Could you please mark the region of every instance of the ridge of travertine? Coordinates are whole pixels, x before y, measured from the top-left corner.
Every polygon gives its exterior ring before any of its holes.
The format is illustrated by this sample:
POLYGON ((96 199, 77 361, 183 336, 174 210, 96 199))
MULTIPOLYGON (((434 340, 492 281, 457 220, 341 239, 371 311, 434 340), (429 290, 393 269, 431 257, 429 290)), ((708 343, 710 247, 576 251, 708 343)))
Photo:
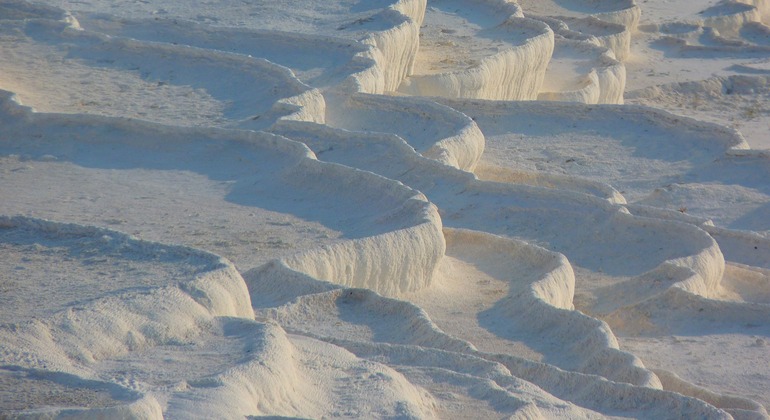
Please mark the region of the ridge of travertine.
MULTIPOLYGON (((232 273, 213 280, 229 284, 222 290, 207 276, 138 296, 110 296, 49 319, 53 334, 37 323, 33 335, 47 343, 47 336, 65 348, 50 364, 65 366, 77 375, 90 376, 89 366, 116 354, 206 337, 194 344, 206 352, 206 341, 247 343, 254 354, 224 370, 201 379, 188 380, 157 401, 150 391, 118 412, 92 410, 62 413, 87 416, 118 415, 141 417, 219 415, 228 410, 233 416, 282 414, 300 416, 341 415, 328 406, 335 396, 322 376, 311 372, 317 360, 333 360, 349 390, 364 376, 387 379, 389 400, 371 401, 364 390, 356 395, 370 408, 382 408, 381 416, 432 417, 438 405, 425 390, 431 380, 464 385, 471 396, 498 404, 510 415, 534 418, 566 413, 538 388, 528 395, 516 393, 522 377, 557 397, 564 396, 570 414, 591 418, 599 413, 659 416, 675 411, 684 416, 727 418, 732 415, 767 417, 761 406, 698 390, 662 371, 668 388, 709 402, 661 390, 661 381, 632 354, 621 352, 608 323, 574 310, 575 275, 566 256, 511 238, 521 236, 558 248, 566 246, 559 239, 505 222, 503 236, 495 236, 484 217, 527 221, 515 212, 518 207, 535 218, 537 209, 586 221, 606 220, 603 233, 619 232, 633 238, 647 230, 678 238, 687 245, 643 275, 671 280, 671 288, 620 313, 619 319, 658 304, 691 308, 713 305, 726 267, 716 235, 746 243, 749 238, 696 220, 628 206, 616 190, 603 197, 568 190, 570 183, 562 180, 559 189, 478 180, 473 174, 484 149, 484 135, 473 119, 454 109, 451 100, 439 104, 427 99, 377 95, 398 90, 411 93, 419 78, 413 74, 428 1, 400 0, 353 24, 375 28, 359 39, 348 69, 357 69, 339 85, 315 88, 299 81, 286 66, 265 60, 265 67, 284 73, 303 92, 278 100, 269 108, 278 117, 266 128, 277 135, 228 130, 190 129, 182 133, 245 144, 264 142, 293 156, 295 165, 277 172, 288 188, 314 178, 319 193, 337 194, 390 205, 367 222, 381 227, 278 258, 247 272, 245 283, 232 263, 219 259, 232 273), (444 333, 423 309, 399 299, 406 295, 435 288, 437 272, 447 257, 447 242, 482 243, 498 252, 536 261, 547 273, 501 306, 515 319, 528 321, 534 329, 570 335, 569 343, 583 349, 570 355, 582 360, 567 369, 502 354, 479 352, 473 344, 444 333), (478 365, 494 360, 494 380, 438 365, 437 360, 467 357, 478 365), (161 319, 149 331, 163 330, 161 341, 143 340, 121 317, 142 321, 144 315, 161 319), (428 134, 396 126, 412 113, 433 122, 422 127, 428 134), (584 384, 616 398, 604 403, 575 393, 584 384), (132 341, 118 352, 100 346, 122 341, 126 335, 132 341), (174 309, 159 315, 158 300, 174 309), (492 206, 477 198, 486 196, 498 199, 492 206), (252 307, 258 312, 260 321, 252 321, 252 307)), ((513 2, 486 1, 512 13, 500 29, 512 31, 525 24, 543 30, 510 59, 485 58, 479 68, 451 74, 419 95, 497 99, 535 99, 556 44, 590 46, 599 52, 624 51, 625 40, 601 40, 561 30, 576 39, 556 39, 548 24, 521 16, 521 8, 513 2), (534 64, 532 71, 498 77, 509 69, 534 64), (500 84, 516 89, 498 98, 500 84)), ((622 103, 625 70, 611 52, 602 58, 608 68, 589 71, 589 89, 553 93, 554 100, 622 103)), ((70 117, 53 114, 46 118, 65 126, 78 124, 170 133, 176 128, 105 117, 70 117)), ((633 32, 639 22, 639 7, 629 0, 619 9, 592 15, 633 32)), ((47 120, 18 106, 4 93, 2 108, 9 122, 16 118, 33 126, 47 120)), ((253 61, 216 52, 200 52, 210 59, 253 61)), ((82 30, 73 15, 63 17, 70 27, 82 30)), ((348 215, 335 214, 335 222, 344 227, 348 215)), ((25 219, 2 219, 4 228, 25 219)), ((105 38, 104 42, 152 46, 105 38)), ((52 414, 30 411, 20 415, 33 417, 52 414)), ((739 155, 745 143, 731 145, 739 155)), ((40 155, 40 164, 57 159, 40 155)))

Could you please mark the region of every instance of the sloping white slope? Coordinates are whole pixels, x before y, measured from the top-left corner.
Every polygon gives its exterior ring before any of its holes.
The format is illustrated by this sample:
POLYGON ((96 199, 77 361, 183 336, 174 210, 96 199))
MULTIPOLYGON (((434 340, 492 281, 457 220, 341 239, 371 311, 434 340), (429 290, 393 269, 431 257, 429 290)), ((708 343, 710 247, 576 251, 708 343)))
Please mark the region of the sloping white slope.
POLYGON ((613 57, 612 53, 607 49, 585 41, 573 40, 557 37, 553 56, 546 69, 545 82, 540 91, 537 98, 541 100, 595 104, 599 103, 622 104, 625 87, 625 67, 613 57))
POLYGON ((364 44, 337 37, 313 35, 259 28, 255 29, 239 27, 213 28, 203 23, 186 21, 171 18, 119 19, 109 15, 99 14, 88 15, 78 14, 78 22, 82 28, 110 35, 146 41, 188 46, 262 58, 291 69, 302 82, 315 88, 326 88, 342 82, 353 74, 372 66, 372 62, 361 57, 370 49, 364 44))
POLYGON ((250 299, 244 283, 232 264, 214 255, 191 249, 143 242, 115 232, 76 225, 64 225, 33 219, 4 217, 2 221, 3 245, 10 257, 20 252, 25 255, 11 273, 4 273, 4 284, 15 284, 28 295, 56 302, 34 310, 34 306, 13 300, 4 304, 19 310, 12 319, 3 317, 1 345, 5 363, 21 367, 6 366, 3 377, 11 384, 21 381, 30 389, 29 394, 12 396, 4 394, 3 405, 21 411, 50 408, 43 411, 55 415, 57 404, 38 398, 25 399, 47 388, 47 381, 61 383, 61 404, 71 396, 70 406, 75 408, 69 415, 97 416, 158 417, 161 409, 153 396, 129 391, 125 386, 100 384, 91 368, 100 360, 127 352, 183 340, 203 318, 215 315, 224 316, 251 317, 250 299), (109 392, 116 401, 92 412, 79 413, 78 409, 94 407, 94 403, 77 395, 92 389, 96 392, 109 392), (47 278, 51 267, 60 267, 70 287, 60 281, 51 287, 47 278), (165 310, 151 310, 157 298, 164 302, 165 310), (145 275, 145 282, 134 282, 136 270, 145 275), (57 371, 79 376, 75 380, 64 378, 57 371), (81 264, 81 269, 68 269, 67 264, 81 264), (77 287, 84 287, 87 293, 75 291, 77 287), (53 291, 56 298, 45 298, 53 291), (27 375, 9 374, 15 371, 27 375))
MULTIPOLYGON (((548 234, 548 227, 558 218, 550 218, 548 223, 533 223, 536 219, 554 208, 560 208, 558 219, 572 226, 585 225, 575 205, 581 201, 588 207, 602 208, 598 201, 590 205, 583 199, 574 202, 536 206, 538 212, 512 211, 502 210, 505 218, 484 209, 486 203, 496 202, 495 208, 506 194, 513 194, 515 206, 529 207, 518 194, 526 193, 530 198, 536 195, 543 199, 542 192, 517 188, 506 188, 477 185, 468 178, 415 156, 410 158, 410 149, 399 146, 405 144, 398 137, 383 135, 343 132, 306 124, 287 129, 282 133, 305 142, 314 150, 321 151, 323 158, 353 166, 366 167, 390 177, 395 177, 426 192, 429 198, 438 204, 445 225, 472 226, 479 229, 523 236, 559 249, 579 264, 588 268, 608 280, 614 277, 646 273, 647 278, 657 280, 674 276, 682 281, 681 285, 692 293, 712 295, 718 292, 724 266, 721 252, 714 241, 705 232, 687 225, 632 217, 619 212, 610 218, 612 222, 589 222, 595 229, 599 227, 604 233, 595 232, 591 239, 579 239, 573 235, 579 231, 567 228, 559 230, 561 236, 567 235, 564 241, 558 239, 559 234, 548 234), (647 264, 624 253, 623 249, 649 257, 647 264), (457 196, 457 190, 474 197, 472 205, 457 196), (496 199, 485 198, 480 191, 495 191, 496 199), (566 215, 576 218, 574 222, 566 222, 566 215), (675 254, 689 248, 691 254, 675 254), (526 226, 537 226, 532 230, 522 228, 526 226), (613 261, 619 258, 620 265, 614 265, 613 261), (378 152, 368 154, 366 148, 378 152), (433 176, 441 172, 441 180, 433 176), (400 163, 395 165, 387 160, 400 163)), ((615 295, 627 302, 630 296, 649 296, 648 292, 637 291, 632 294, 628 291, 615 295)), ((730 144, 730 133, 723 137, 716 136, 714 140, 717 144, 730 144)), ((657 293, 665 292, 667 286, 662 284, 657 293)), ((473 117, 484 125, 478 113, 473 117)), ((581 269, 581 278, 589 273, 581 269)), ((726 403, 725 409, 736 408, 726 403)), ((607 363, 606 354, 602 360, 607 363)), ((605 217, 597 216, 597 221, 605 217)))
POLYGON ((707 218, 724 227, 765 231, 768 218, 758 215, 764 214, 768 197, 765 176, 769 164, 763 153, 744 151, 748 146, 740 134, 731 129, 676 116, 647 108, 629 107, 585 107, 563 104, 537 104, 453 101, 444 102, 473 116, 486 138, 486 152, 481 161, 498 166, 509 165, 517 168, 580 176, 608 183, 622 193, 628 201, 649 204, 707 218), (726 207, 712 197, 733 197, 737 205, 726 207), (569 124, 565 127, 552 124, 552 117, 559 115, 569 124))
POLYGON ((417 51, 419 30, 426 7, 426 0, 403 0, 395 1, 381 0, 363 3, 347 1, 326 2, 320 3, 312 0, 288 3, 265 0, 248 3, 233 4, 223 7, 204 1, 197 1, 192 4, 171 3, 159 1, 128 5, 115 12, 111 2, 101 1, 91 3, 83 8, 73 5, 72 10, 94 11, 137 19, 155 16, 165 16, 200 22, 219 27, 244 27, 332 36, 360 42, 373 48, 361 53, 360 58, 372 61, 376 65, 354 75, 346 85, 372 93, 395 90, 403 78, 410 72, 417 51))
MULTIPOLYGON (((315 151, 324 151, 322 158, 358 167, 365 166, 383 175, 396 178, 425 192, 430 199, 437 204, 445 225, 471 228, 533 240, 563 251, 580 264, 615 274, 639 273, 655 268, 658 264, 683 266, 710 287, 720 278, 724 263, 715 242, 697 228, 635 218, 615 209, 605 201, 579 195, 571 195, 526 187, 477 181, 463 173, 421 157, 400 146, 400 139, 383 135, 361 135, 361 141, 352 133, 304 124, 282 133, 307 143, 315 151), (633 253, 644 252, 649 258, 634 264, 616 265, 602 256, 610 249, 618 250, 624 248, 633 253), (589 222, 600 230, 591 234, 592 239, 582 238, 579 232, 565 226, 570 225, 578 226, 589 222), (547 219, 549 214, 558 215, 561 225, 534 221, 547 219), (659 247, 659 243, 668 243, 671 247, 659 247), (368 154, 365 148, 380 152, 368 154), (389 153, 383 153, 386 148, 391 149, 389 153)), ((619 357, 616 365, 608 362, 604 353, 604 365, 579 367, 580 363, 567 362, 563 366, 598 373, 602 369, 615 365, 620 372, 626 369, 634 370, 635 360, 619 357)), ((615 378, 634 383, 654 383, 655 379, 644 379, 645 373, 604 373, 615 378)), ((615 347, 614 337, 598 344, 598 351, 605 352, 615 347)), ((555 313, 549 315, 539 314, 536 319, 558 319, 560 315, 555 313)), ((598 324, 591 327, 601 332, 602 327, 598 324)))
POLYGON ((770 139, 767 135, 767 116, 762 78, 767 76, 767 64, 770 54, 768 48, 767 1, 731 1, 703 0, 695 2, 676 1, 670 2, 657 2, 647 5, 640 29, 632 41, 632 53, 639 58, 625 63, 633 76, 628 79, 629 90, 639 90, 630 93, 631 101, 665 109, 678 114, 733 127, 741 131, 754 149, 770 149, 770 139), (645 94, 651 91, 642 89, 658 89, 657 99, 645 94), (731 85, 736 82, 734 91, 731 85))
POLYGON ((538 19, 543 20, 548 23, 557 34, 569 39, 578 39, 595 43, 611 51, 620 62, 624 61, 630 56, 630 47, 632 35, 632 29, 623 25, 611 23, 604 21, 592 16, 580 18, 572 18, 560 17, 556 18, 538 17, 538 19))
POLYGON ((633 32, 637 28, 642 10, 634 0, 623 0, 619 1, 609 0, 547 0, 543 1, 531 0, 520 0, 519 2, 525 14, 530 13, 534 15, 551 16, 583 17, 591 16, 607 22, 621 25, 633 32))
MULTIPOLYGON (((478 352, 472 344, 444 334, 427 316, 434 315, 444 319, 448 315, 431 310, 430 314, 409 303, 379 296, 369 291, 357 289, 338 289, 330 284, 325 286, 306 277, 296 275, 278 278, 259 268, 246 274, 258 318, 264 316, 278 321, 289 330, 323 340, 345 348, 360 357, 387 363, 434 395, 437 413, 441 417, 473 418, 503 413, 552 417, 593 418, 596 413, 557 399, 547 393, 553 393, 599 413, 648 417, 657 417, 676 409, 686 416, 702 416, 706 418, 725 418, 726 414, 699 401, 659 390, 607 381, 598 377, 564 371, 547 364, 535 362, 508 354, 478 352), (612 399, 591 397, 579 390, 587 388, 602 390, 595 395, 613 395, 612 399)), ((548 267, 547 259, 559 255, 518 243, 520 254, 539 270, 553 268, 559 271, 565 266, 548 267), (538 254, 546 260, 528 259, 538 254)), ((442 282, 414 295, 444 301, 444 293, 461 293, 468 290, 467 285, 457 289, 442 273, 442 282)), ((533 283, 536 296, 544 297, 543 303, 550 299, 539 292, 548 289, 557 292, 561 283, 554 277, 546 276, 533 283)), ((464 276, 468 272, 453 270, 451 276, 464 276)), ((466 308, 463 302, 457 302, 456 308, 466 308)), ((474 232, 456 232, 458 236, 474 232)), ((570 293, 557 293, 565 298, 570 293)), ((484 280, 478 277, 467 280, 484 280)))
POLYGON ((530 29, 522 35, 524 39, 508 41, 512 46, 503 44, 492 48, 492 52, 485 55, 472 54, 462 62, 455 62, 457 54, 450 49, 440 49, 445 45, 452 45, 454 41, 435 41, 438 46, 435 51, 425 48, 420 57, 430 55, 440 62, 450 62, 445 72, 437 72, 435 64, 425 64, 426 70, 419 69, 399 87, 399 92, 412 95, 472 98, 485 98, 509 100, 521 100, 534 99, 541 85, 545 67, 550 59, 553 49, 553 34, 545 23, 513 17, 509 21, 495 28, 500 34, 488 34, 493 38, 509 39, 508 31, 512 34, 524 27, 530 29))
MULTIPOLYGON (((412 255, 425 269, 420 282, 429 282, 431 268, 443 251, 441 228, 435 209, 421 194, 398 183, 372 174, 317 161, 306 146, 271 134, 240 131, 170 127, 136 121, 99 117, 31 113, 7 98, 3 103, 2 148, 6 164, 19 169, 4 175, 3 192, 16 200, 3 202, 3 213, 15 213, 36 207, 47 209, 50 202, 61 203, 56 207, 41 211, 38 215, 118 225, 151 238, 194 245, 203 241, 248 268, 265 257, 291 253, 293 248, 335 243, 338 236, 366 241, 374 234, 403 234, 408 240, 401 243, 407 256, 411 247, 407 243, 427 249, 432 258, 412 255), (123 195, 121 205, 102 210, 89 204, 102 199, 114 200, 113 191, 123 195), (156 225, 168 225, 175 213, 187 215, 185 228, 155 229, 156 225), (232 219, 221 217, 221 205, 234 211, 240 226, 231 225, 232 219), (240 249, 229 244, 232 234, 253 245, 240 249), (150 188, 163 199, 142 199, 143 188, 150 188), (37 188, 45 188, 46 182, 58 188, 43 196, 34 193, 37 188), (130 209, 145 200, 146 210, 155 208, 150 215, 130 209), (260 248, 260 244, 274 251, 255 255, 251 250, 260 248), (277 238, 269 233, 277 227, 281 232, 277 238), (76 197, 71 197, 71 191, 79 191, 76 197)), ((366 256, 354 251, 356 244, 342 246, 362 259, 366 256)))
POLYGON ((540 88, 545 67, 550 59, 553 49, 553 33, 548 26, 540 22, 522 18, 520 10, 511 3, 500 1, 460 1, 430 1, 426 15, 425 24, 421 29, 421 47, 415 61, 414 74, 405 80, 399 88, 400 92, 412 95, 517 100, 535 98, 540 88))
POLYGON ((18 91, 18 98, 24 104, 45 112, 85 113, 146 119, 158 122, 197 126, 237 126, 255 128, 267 127, 278 119, 297 113, 294 117, 323 122, 324 101, 319 93, 297 80, 290 70, 263 59, 169 44, 148 43, 122 38, 114 38, 90 31, 74 28, 69 23, 44 19, 5 20, 2 62, 5 70, 0 87, 18 91))
MULTIPOLYGON (((483 135, 474 121, 464 114, 450 108, 425 99, 362 94, 354 94, 331 98, 326 117, 328 126, 347 130, 396 134, 405 140, 417 151, 424 156, 463 170, 470 171, 474 169, 482 155, 485 141, 483 135)), ((290 131, 293 123, 284 124, 290 131)))
MULTIPOLYGON (((335 388, 349 382, 357 394, 358 413, 376 412, 383 416, 395 415, 421 417, 430 416, 430 398, 388 367, 359 359, 340 348, 300 337, 289 337, 279 326, 254 322, 247 287, 231 263, 214 255, 183 247, 148 243, 108 230, 17 217, 2 219, 3 248, 11 254, 26 243, 36 243, 35 250, 23 249, 24 258, 7 279, 31 296, 45 299, 50 287, 44 277, 52 266, 63 269, 73 287, 54 286, 68 294, 78 287, 89 287, 90 294, 79 293, 77 302, 57 299, 58 308, 48 304, 33 314, 17 313, 12 321, 4 318, 0 332, 5 365, 0 372, 4 391, 0 396, 4 413, 13 418, 126 418, 199 417, 240 418, 246 415, 277 413, 313 417, 354 414, 350 405, 335 401, 335 388), (126 285, 127 270, 146 275, 148 281, 126 285), (381 379, 357 384, 358 376, 365 373, 381 379), (87 271, 68 268, 67 263, 87 266, 87 271), (322 369, 310 369, 310 363, 321 363, 322 369), (12 394, 5 391, 9 386, 22 391, 12 394), (389 390, 392 401, 382 395, 389 390), (95 240, 108 244, 95 247, 95 240)), ((31 305, 9 303, 13 307, 28 311, 31 305)))
MULTIPOLYGON (((737 131, 641 107, 499 102, 489 99, 531 99, 563 77, 588 76, 590 84, 553 89, 554 99, 623 103, 626 61, 636 89, 672 77, 652 74, 638 78, 652 47, 678 65, 692 55, 715 68, 724 63, 741 64, 732 70, 763 74, 762 62, 707 61, 717 54, 765 57, 766 2, 706 4, 701 22, 644 25, 643 43, 633 43, 641 9, 632 1, 376 0, 213 2, 74 2, 50 0, 51 7, 12 0, 0 3, 0 85, 45 114, 19 106, 7 92, 0 99, 0 212, 80 223, 68 224, 29 217, 0 217, 0 281, 0 417, 242 418, 246 417, 515 418, 766 418, 768 309, 767 155, 750 149, 737 131), (398 89, 408 93, 481 99, 432 99, 378 95, 398 89), (548 64, 568 70, 547 78, 548 64), (136 237, 92 226, 114 226, 136 237)), ((728 80, 720 85, 759 89, 761 78, 728 80)), ((690 85, 655 90, 673 97, 690 85)))

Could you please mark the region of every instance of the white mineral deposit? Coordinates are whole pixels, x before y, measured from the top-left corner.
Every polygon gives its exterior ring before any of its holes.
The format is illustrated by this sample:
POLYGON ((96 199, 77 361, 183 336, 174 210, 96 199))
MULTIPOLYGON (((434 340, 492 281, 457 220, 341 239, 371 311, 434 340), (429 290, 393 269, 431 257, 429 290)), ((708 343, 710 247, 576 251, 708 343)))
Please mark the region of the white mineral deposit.
POLYGON ((770 419, 770 0, 82 0, 0 0, 0 419, 517 418, 770 419))

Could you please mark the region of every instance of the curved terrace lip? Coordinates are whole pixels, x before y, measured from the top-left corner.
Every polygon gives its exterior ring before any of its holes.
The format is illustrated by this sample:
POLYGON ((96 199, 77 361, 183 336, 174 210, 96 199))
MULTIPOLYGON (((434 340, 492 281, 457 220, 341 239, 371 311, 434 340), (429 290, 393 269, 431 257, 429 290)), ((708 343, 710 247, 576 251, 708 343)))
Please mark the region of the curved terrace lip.
POLYGON ((702 11, 701 14, 702 16, 707 18, 712 17, 724 16, 732 14, 745 12, 750 11, 756 9, 756 7, 751 5, 738 2, 726 2, 711 7, 702 11))
POLYGON ((769 119, 766 34, 761 0, 725 0, 699 13, 689 0, 646 0, 372 0, 222 1, 0 0, 0 417, 285 418, 371 417, 394 418, 591 418, 602 417, 768 418, 770 367, 763 365, 770 337, 770 183, 770 151, 753 150, 732 122, 750 130, 769 119))
MULTIPOLYGON (((590 15, 603 14, 615 12, 620 12, 639 7, 631 0, 616 1, 612 0, 550 0, 548 1, 561 10, 577 15, 590 15)), ((525 10, 538 10, 539 8, 534 3, 530 5, 528 0, 521 2, 525 10)))
POLYGON ((139 40, 197 47, 203 49, 223 51, 253 57, 259 57, 289 69, 304 83, 313 87, 322 88, 340 83, 348 74, 350 66, 354 65, 356 55, 368 51, 368 47, 358 42, 336 36, 301 33, 258 28, 234 27, 213 28, 203 23, 192 21, 182 21, 169 17, 149 19, 122 19, 118 25, 110 16, 99 14, 90 15, 78 15, 78 21, 83 28, 115 36, 131 38, 139 40))
POLYGON ((633 1, 627 0, 622 1, 604 0, 554 0, 554 3, 563 8, 571 11, 586 14, 598 14, 622 11, 638 7, 633 1))
MULTIPOLYGON (((50 155, 57 162, 69 162, 79 167, 103 170, 189 172, 228 184, 226 199, 238 205, 267 209, 319 222, 341 232, 348 238, 365 237, 389 231, 394 227, 392 223, 378 224, 378 220, 385 214, 399 211, 408 200, 419 197, 419 193, 395 182, 372 174, 317 160, 305 145, 270 133, 187 127, 174 127, 135 120, 96 116, 36 113, 13 102, 7 93, 4 106, 13 109, 13 114, 26 116, 20 119, 8 114, 1 117, 13 122, 2 127, 10 132, 23 136, 25 131, 46 133, 33 142, 21 143, 6 141, 1 146, 7 151, 31 156, 50 155), (342 193, 331 197, 323 192, 332 190, 337 182, 348 184, 352 189, 345 199, 342 193), (357 193, 370 198, 362 201, 357 193), (311 175, 309 179, 302 181, 303 176, 311 175), (162 138, 162 147, 156 144, 162 138)), ((416 223, 421 223, 423 214, 418 212, 416 223)))
MULTIPOLYGON (((461 41, 453 40, 452 29, 445 28, 438 31, 442 35, 440 39, 432 40, 422 39, 421 53, 418 57, 412 77, 425 77, 456 74, 461 74, 480 67, 484 62, 492 61, 530 43, 532 39, 551 33, 550 29, 545 25, 521 18, 510 18, 496 26, 486 27, 479 27, 473 36, 479 40, 479 44, 472 49, 466 50, 461 41)), ((428 20, 426 25, 431 25, 432 21, 428 20)))

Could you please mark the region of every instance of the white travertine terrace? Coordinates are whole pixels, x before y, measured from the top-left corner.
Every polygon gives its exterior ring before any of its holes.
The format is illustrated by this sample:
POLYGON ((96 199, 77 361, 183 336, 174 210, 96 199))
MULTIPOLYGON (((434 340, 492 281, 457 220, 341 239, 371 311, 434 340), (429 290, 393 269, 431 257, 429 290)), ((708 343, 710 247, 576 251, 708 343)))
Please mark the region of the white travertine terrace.
MULTIPOLYGON (((418 59, 415 73, 404 81, 398 91, 411 95, 514 100, 526 100, 535 98, 540 88, 545 67, 550 59, 553 48, 553 32, 544 23, 529 19, 512 16, 492 28, 482 28, 483 36, 479 37, 481 45, 475 50, 466 51, 464 45, 451 39, 423 40, 427 45, 418 59), (426 55, 429 57, 425 63, 420 63, 421 57, 426 55)), ((444 34, 454 29, 440 28, 437 34, 444 34)), ((456 35, 461 38, 469 35, 456 35)))
POLYGON ((546 71, 545 82, 538 96, 539 100, 570 102, 576 102, 588 104, 622 104, 625 88, 626 70, 624 66, 614 58, 611 51, 584 41, 577 41, 558 37, 556 41, 554 54, 546 71))
POLYGON ((635 31, 640 20, 641 10, 638 4, 633 0, 548 0, 544 1, 530 0, 519 0, 519 4, 524 8, 524 10, 535 15, 548 15, 542 11, 548 10, 550 11, 557 10, 555 16, 578 17, 592 16, 606 22, 618 24, 627 28, 632 32, 635 31))
MULTIPOLYGON (((190 2, 151 0, 130 3, 8 0, 0 3, 0 271, 0 418, 242 418, 246 417, 529 418, 768 418, 766 401, 743 388, 711 390, 661 362, 668 355, 649 351, 659 345, 681 354, 676 336, 736 333, 735 359, 761 360, 770 313, 767 273, 770 269, 768 153, 752 150, 736 130, 641 106, 623 106, 628 70, 640 65, 635 37, 643 14, 634 0, 437 0, 190 2), (680 199, 707 196, 718 204, 685 208, 680 199)), ((766 0, 720 2, 689 23, 644 24, 643 31, 659 31, 663 42, 694 54, 715 50, 762 55, 769 5, 766 0)), ((649 99, 676 90, 658 86, 632 94, 633 99, 649 99)), ((760 92, 762 82, 752 79, 745 89, 760 92)), ((706 370, 728 361, 723 353, 706 370)), ((745 67, 762 74, 762 62, 745 67)))
POLYGON ((632 33, 628 27, 603 21, 593 16, 582 18, 541 18, 550 24, 553 21, 560 22, 564 25, 564 29, 557 23, 557 29, 553 29, 556 33, 570 39, 581 39, 594 42, 598 41, 598 45, 612 51, 616 59, 622 62, 627 59, 630 54, 630 48, 632 33))

